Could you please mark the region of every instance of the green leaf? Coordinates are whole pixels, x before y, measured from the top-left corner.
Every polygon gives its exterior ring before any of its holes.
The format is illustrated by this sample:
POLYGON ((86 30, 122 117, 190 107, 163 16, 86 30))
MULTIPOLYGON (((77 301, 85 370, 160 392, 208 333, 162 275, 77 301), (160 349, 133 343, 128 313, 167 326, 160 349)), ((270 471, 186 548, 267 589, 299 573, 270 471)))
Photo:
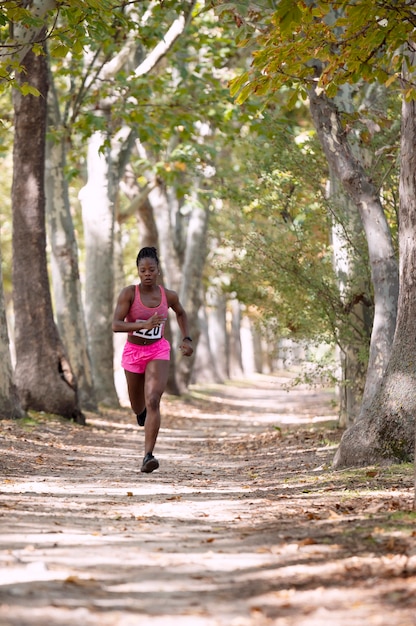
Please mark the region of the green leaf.
POLYGON ((230 93, 233 98, 243 87, 248 81, 249 79, 249 74, 248 72, 244 72, 244 73, 234 79, 233 78, 230 82, 230 93))
POLYGON ((239 105, 240 104, 244 103, 247 99, 253 92, 253 87, 254 87, 253 83, 249 83, 243 87, 240 91, 238 97, 237 96, 236 101, 239 105))
POLYGON ((77 40, 76 42, 75 40, 73 47, 73 51, 78 54, 81 54, 83 51, 83 42, 79 40, 77 40))
POLYGON ((286 34, 292 31, 294 26, 300 22, 302 17, 302 13, 296 4, 289 0, 285 4, 287 8, 286 12, 281 16, 279 22, 282 34, 286 34))
POLYGON ((58 45, 51 46, 51 56, 55 58, 65 58, 69 52, 69 48, 65 45, 61 44, 56 44, 58 45))
POLYGON ((293 110, 295 107, 299 98, 297 91, 293 91, 288 100, 287 105, 287 106, 289 110, 293 110))
POLYGON ((23 83, 20 87, 21 92, 24 96, 28 95, 32 95, 37 97, 41 94, 40 93, 37 88, 27 83, 23 83))
POLYGON ((38 43, 34 43, 32 46, 32 50, 35 55, 38 56, 45 54, 45 52, 42 44, 38 43))
POLYGON ((338 91, 338 87, 335 81, 331 81, 328 85, 326 89, 326 94, 328 97, 329 98, 333 98, 337 95, 338 91))

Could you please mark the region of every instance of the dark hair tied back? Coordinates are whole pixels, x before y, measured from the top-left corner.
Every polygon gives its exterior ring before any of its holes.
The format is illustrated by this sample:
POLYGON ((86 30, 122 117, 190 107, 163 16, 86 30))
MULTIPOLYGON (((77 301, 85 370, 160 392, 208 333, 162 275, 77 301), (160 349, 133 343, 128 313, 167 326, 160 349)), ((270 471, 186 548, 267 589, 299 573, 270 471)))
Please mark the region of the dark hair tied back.
POLYGON ((155 247, 143 247, 139 252, 136 261, 137 268, 139 264, 139 263, 142 259, 149 258, 154 259, 156 262, 158 266, 159 264, 159 260, 157 255, 157 251, 155 247))

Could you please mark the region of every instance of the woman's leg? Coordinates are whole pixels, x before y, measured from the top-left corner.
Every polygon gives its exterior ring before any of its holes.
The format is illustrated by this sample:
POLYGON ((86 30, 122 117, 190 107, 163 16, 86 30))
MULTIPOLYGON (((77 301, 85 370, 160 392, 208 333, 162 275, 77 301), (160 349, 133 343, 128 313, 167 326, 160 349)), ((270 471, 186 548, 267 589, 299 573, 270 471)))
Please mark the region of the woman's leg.
POLYGON ((144 393, 145 377, 144 373, 140 374, 131 372, 125 370, 125 374, 127 383, 128 393, 131 406, 132 409, 136 415, 140 414, 145 408, 145 397, 144 393))
POLYGON ((167 385, 169 369, 169 360, 152 360, 147 365, 145 374, 144 395, 145 405, 147 409, 147 415, 145 425, 145 454, 152 453, 155 446, 161 422, 160 409, 160 401, 167 385))

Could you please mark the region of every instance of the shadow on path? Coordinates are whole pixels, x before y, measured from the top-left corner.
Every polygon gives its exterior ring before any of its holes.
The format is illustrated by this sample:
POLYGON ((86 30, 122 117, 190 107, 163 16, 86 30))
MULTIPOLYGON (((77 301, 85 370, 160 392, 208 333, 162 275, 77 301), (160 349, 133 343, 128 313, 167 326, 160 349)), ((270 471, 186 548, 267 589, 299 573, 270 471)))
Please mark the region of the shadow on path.
POLYGON ((127 409, 88 415, 86 428, 58 419, 42 418, 32 425, 15 422, 0 422, 2 473, 0 496, 0 625, 5 626, 134 626, 138 625, 163 626, 351 626, 360 625, 411 626, 416 624, 415 538, 411 531, 411 472, 363 471, 348 474, 331 470, 331 461, 341 434, 336 425, 332 394, 304 389, 285 390, 281 378, 259 377, 251 383, 193 388, 188 398, 165 398, 163 406, 163 425, 157 449, 161 469, 149 476, 139 473, 144 438, 127 409))

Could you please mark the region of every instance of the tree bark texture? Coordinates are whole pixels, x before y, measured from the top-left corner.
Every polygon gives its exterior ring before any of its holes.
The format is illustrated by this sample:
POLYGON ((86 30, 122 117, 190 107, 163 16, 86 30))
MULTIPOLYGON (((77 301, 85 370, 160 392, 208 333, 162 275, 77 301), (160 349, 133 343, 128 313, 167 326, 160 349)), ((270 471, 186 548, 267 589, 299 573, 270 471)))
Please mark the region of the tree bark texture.
POLYGON ((366 174, 361 163, 353 154, 345 132, 342 127, 336 105, 323 94, 319 95, 314 89, 310 91, 310 109, 319 138, 330 167, 337 175, 346 192, 357 206, 365 232, 368 248, 374 294, 374 316, 366 380, 360 412, 358 419, 366 418, 368 408, 386 369, 390 354, 396 323, 398 288, 398 269, 389 228, 381 204, 378 191, 366 174))
MULTIPOLYGON (((178 292, 178 285, 180 285, 180 271, 173 244, 174 238, 172 230, 172 208, 162 185, 158 185, 149 193, 148 200, 142 207, 140 212, 141 224, 147 223, 147 230, 142 231, 148 242, 152 234, 157 233, 157 239, 153 244, 157 249, 160 263, 161 281, 167 289, 172 289, 178 292), (151 215, 147 212, 146 207, 152 209, 151 215)), ((173 329, 176 322, 174 315, 170 313, 165 329, 166 337, 172 347, 167 391, 178 396, 180 392, 176 372, 176 335, 173 329)))
POLYGON ((1 262, 0 256, 0 419, 11 419, 21 417, 24 415, 13 378, 13 370, 11 360, 8 330, 7 324, 4 297, 2 285, 3 285, 1 262))
POLYGON ((206 303, 209 339, 209 344, 216 363, 216 369, 223 380, 229 379, 230 375, 229 368, 229 361, 228 356, 229 352, 228 337, 226 324, 227 299, 220 287, 212 286, 206 293, 206 303))
POLYGON ((229 305, 231 320, 230 326, 229 353, 229 363, 230 379, 243 377, 242 347, 241 340, 241 334, 240 332, 242 323, 241 306, 237 299, 234 298, 229 301, 229 305))
POLYGON ((64 176, 65 158, 65 149, 62 140, 54 143, 47 142, 47 150, 45 185, 46 191, 46 210, 51 250, 51 269, 55 310, 59 332, 68 354, 71 365, 77 380, 80 402, 82 409, 93 411, 97 410, 93 383, 91 362, 89 354, 82 300, 78 261, 78 251, 70 209, 67 181, 64 176))
POLYGON ((198 321, 199 333, 198 348, 194 358, 194 362, 191 381, 193 383, 224 383, 224 379, 219 372, 216 358, 212 350, 210 343, 209 328, 207 311, 205 307, 201 306, 199 310, 198 321))
POLYGON ((416 103, 403 101, 402 106, 400 196, 399 221, 400 288, 396 329, 389 363, 378 390, 367 412, 365 421, 356 424, 345 432, 334 460, 335 467, 339 467, 387 462, 409 461, 414 457, 416 401, 416 318, 415 314, 416 288, 415 274, 416 270, 416 103))
POLYGON ((366 364, 361 357, 362 347, 370 345, 371 331, 373 320, 373 309, 371 291, 371 285, 367 284, 362 269, 362 259, 354 252, 361 247, 359 240, 362 236, 362 225, 358 212, 350 199, 340 186, 338 178, 331 174, 329 184, 329 197, 335 216, 333 222, 331 239, 332 243, 334 270, 337 277, 340 296, 344 308, 348 314, 348 325, 347 332, 339 333, 338 342, 340 349, 340 362, 342 373, 342 377, 340 389, 340 412, 339 426, 348 427, 353 424, 360 412, 366 377, 366 364))
POLYGON ((84 307, 96 398, 99 404, 117 407, 119 403, 114 381, 113 362, 113 336, 111 330, 114 290, 113 263, 114 211, 115 195, 109 154, 99 153, 106 137, 100 132, 95 132, 89 140, 88 153, 88 182, 81 190, 79 196, 82 207, 82 214, 86 255, 85 260, 85 292, 84 307))
POLYGON ((149 194, 149 201, 153 210, 153 217, 157 228, 159 247, 158 252, 164 278, 167 287, 179 292, 181 280, 181 262, 177 254, 178 247, 176 239, 177 235, 175 227, 179 208, 177 200, 173 193, 168 195, 168 191, 163 184, 158 184, 149 194))
POLYGON ((54 321, 51 301, 47 268, 44 181, 47 82, 46 56, 36 56, 30 51, 24 59, 26 73, 18 79, 28 81, 40 91, 39 98, 30 95, 23 97, 19 92, 14 93, 15 133, 13 156, 12 208, 13 214, 13 296, 15 320, 16 371, 16 382, 24 409, 32 409, 61 415, 83 423, 84 418, 79 408, 76 380, 72 372, 54 321))
POLYGON ((201 287, 207 252, 207 236, 209 216, 209 207, 207 202, 199 198, 197 193, 198 183, 197 180, 193 193, 193 201, 187 227, 185 252, 182 273, 182 279, 180 291, 180 299, 187 313, 189 321, 189 329, 193 342, 194 355, 189 359, 180 357, 177 367, 177 373, 178 383, 181 390, 186 390, 191 380, 194 361, 199 339, 198 313, 202 304, 201 293, 201 287))

